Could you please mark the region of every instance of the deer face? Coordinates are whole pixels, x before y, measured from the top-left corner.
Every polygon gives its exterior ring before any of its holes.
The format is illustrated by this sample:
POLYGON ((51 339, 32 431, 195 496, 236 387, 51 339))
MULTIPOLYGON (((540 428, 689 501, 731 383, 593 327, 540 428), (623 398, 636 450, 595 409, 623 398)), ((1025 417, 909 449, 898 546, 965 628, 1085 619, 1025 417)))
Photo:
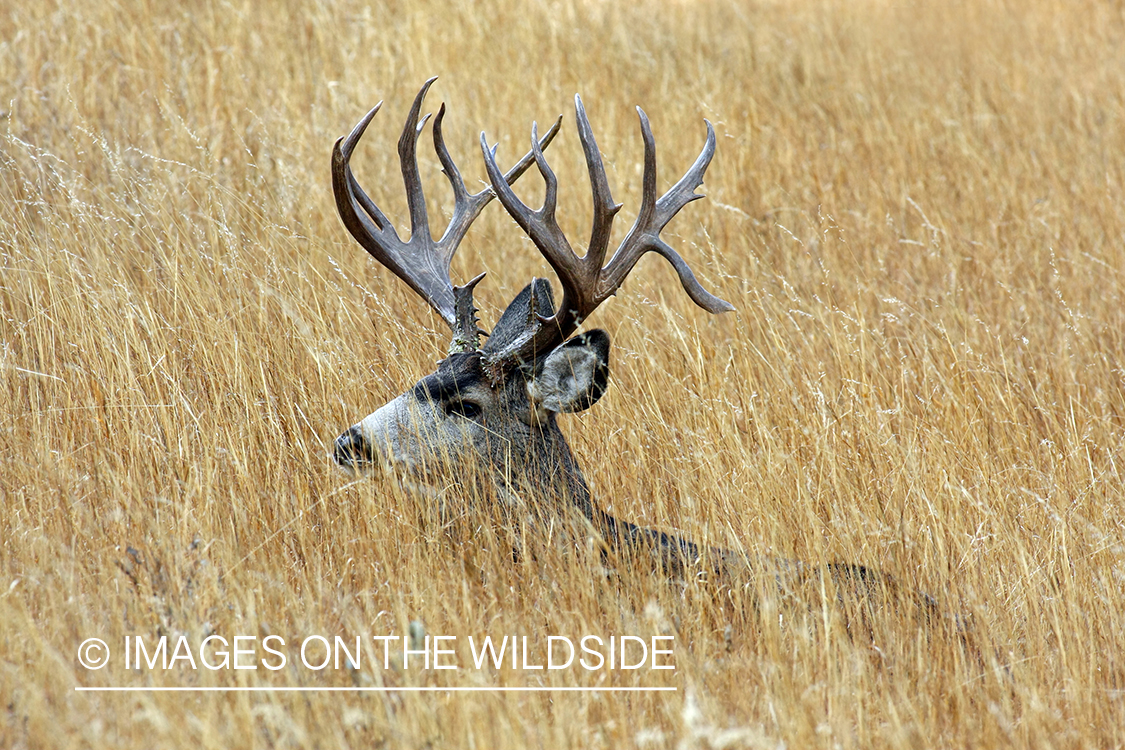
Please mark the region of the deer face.
POLYGON ((579 412, 593 405, 604 393, 608 383, 609 338, 603 331, 594 330, 568 340, 538 362, 508 370, 494 382, 487 370, 484 352, 455 353, 440 363, 438 369, 413 387, 350 428, 335 441, 333 458, 341 467, 365 473, 380 464, 392 467, 400 475, 425 483, 436 478, 465 476, 483 464, 497 476, 523 475, 537 455, 558 453, 563 445, 554 417, 559 413, 579 412))

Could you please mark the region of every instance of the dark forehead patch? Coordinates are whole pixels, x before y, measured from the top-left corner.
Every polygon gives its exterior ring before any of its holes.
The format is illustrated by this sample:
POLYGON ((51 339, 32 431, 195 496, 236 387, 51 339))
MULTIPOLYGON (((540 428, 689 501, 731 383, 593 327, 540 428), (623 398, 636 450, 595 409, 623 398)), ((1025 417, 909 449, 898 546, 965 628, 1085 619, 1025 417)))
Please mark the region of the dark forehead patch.
POLYGON ((466 389, 480 382, 481 378, 480 373, 464 373, 454 377, 444 376, 440 373, 435 373, 424 378, 413 388, 413 396, 420 401, 430 400, 440 402, 462 394, 466 389))
POLYGON ((479 355, 472 353, 454 355, 441 362, 437 371, 419 381, 413 390, 413 396, 420 401, 432 401, 441 402, 460 395, 470 387, 480 383, 483 377, 479 355))

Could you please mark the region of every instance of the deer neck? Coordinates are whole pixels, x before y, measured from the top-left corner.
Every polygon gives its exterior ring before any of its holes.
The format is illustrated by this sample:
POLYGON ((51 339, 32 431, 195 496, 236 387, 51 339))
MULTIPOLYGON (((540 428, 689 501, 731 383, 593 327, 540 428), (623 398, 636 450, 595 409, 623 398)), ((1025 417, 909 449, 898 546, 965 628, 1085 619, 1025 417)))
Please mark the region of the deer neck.
POLYGON ((595 499, 573 453, 559 428, 553 422, 543 430, 535 447, 530 451, 523 476, 515 477, 535 499, 536 515, 551 514, 565 516, 576 510, 604 542, 609 553, 632 552, 653 553, 657 567, 669 573, 678 573, 699 559, 701 551, 696 544, 678 536, 621 520, 604 510, 595 499))
POLYGON ((500 460, 493 463, 502 468, 495 480, 509 502, 517 502, 534 511, 532 515, 554 516, 565 515, 576 510, 593 523, 601 513, 595 504, 588 484, 562 432, 552 418, 532 431, 520 460, 500 460))

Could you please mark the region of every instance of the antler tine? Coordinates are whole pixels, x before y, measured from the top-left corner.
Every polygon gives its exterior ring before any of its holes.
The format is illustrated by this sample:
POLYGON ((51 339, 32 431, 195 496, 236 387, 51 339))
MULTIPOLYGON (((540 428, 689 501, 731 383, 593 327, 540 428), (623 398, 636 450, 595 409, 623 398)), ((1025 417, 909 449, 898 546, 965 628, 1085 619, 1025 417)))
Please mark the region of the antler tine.
MULTIPOLYGON (((445 174, 453 190, 455 200, 453 216, 440 243, 449 243, 456 247, 471 224, 485 207, 496 195, 491 183, 477 193, 469 194, 459 170, 449 154, 444 140, 442 126, 446 107, 443 102, 435 119, 433 129, 434 145, 445 174)), ((502 177, 506 186, 512 184, 523 175, 535 159, 534 152, 530 151, 502 177)), ((548 147, 561 128, 562 117, 560 116, 542 139, 535 144, 541 149, 548 147)))
MULTIPOLYGON (((381 101, 367 113, 346 137, 338 140, 334 147, 333 160, 333 172, 334 184, 337 177, 336 170, 338 160, 342 162, 346 175, 345 183, 349 188, 353 198, 357 199, 364 209, 366 214, 370 216, 379 230, 389 227, 393 233, 393 228, 387 218, 370 199, 354 179, 348 163, 355 147, 373 118, 381 109, 383 102, 381 101)), ((362 214, 356 214, 357 221, 361 223, 370 220, 362 214)), ((341 198, 337 191, 336 198, 341 198)), ((346 225, 348 218, 344 216, 346 225)))
POLYGON ((656 166, 655 143, 646 114, 638 107, 645 150, 642 201, 635 224, 607 264, 603 265, 613 220, 622 206, 613 202, 600 153, 580 97, 575 97, 576 119, 590 177, 594 203, 594 217, 589 248, 583 258, 576 255, 556 222, 557 180, 535 142, 536 129, 533 124, 532 154, 547 186, 543 205, 536 211, 524 204, 507 184, 500 184, 494 149, 489 149, 483 132, 481 144, 488 174, 503 206, 532 240, 556 273, 563 288, 563 298, 558 310, 549 319, 536 315, 527 333, 514 340, 511 346, 492 355, 492 362, 514 361, 545 352, 565 340, 605 299, 616 293, 643 253, 653 250, 667 259, 676 271, 685 290, 696 304, 713 314, 732 310, 733 306, 704 290, 682 258, 660 238, 660 232, 685 205, 704 196, 695 193, 711 160, 716 144, 713 127, 707 121, 708 137, 702 152, 688 171, 659 201, 656 197, 656 166))
MULTIPOLYGON (((499 199, 511 216, 530 237, 559 277, 564 289, 564 301, 561 310, 567 310, 583 298, 579 290, 583 279, 581 261, 573 252, 555 217, 557 202, 557 179, 537 144, 537 123, 532 124, 532 152, 538 169, 545 182, 545 193, 543 205, 537 210, 533 210, 519 199, 509 185, 499 181, 500 173, 495 158, 495 148, 488 148, 485 133, 481 132, 481 146, 488 175, 499 199)), ((557 328, 559 314, 553 317, 552 329, 557 328)))
MULTIPOLYGON (((569 255, 574 255, 555 219, 557 192, 557 178, 547 163, 541 149, 537 147, 537 123, 532 124, 532 155, 546 185, 544 203, 538 210, 534 210, 522 202, 507 183, 503 180, 495 159, 496 147, 488 147, 486 134, 481 132, 480 143, 488 175, 497 196, 519 226, 527 233, 553 265, 557 259, 551 251, 552 244, 565 248, 569 255)), ((556 272, 567 273, 568 267, 556 268, 556 272)))
POLYGON ((430 116, 428 113, 419 121, 420 110, 425 96, 437 77, 432 77, 422 85, 414 100, 398 143, 398 150, 403 178, 406 191, 411 225, 411 239, 420 234, 425 238, 433 239, 429 230, 427 209, 417 161, 417 142, 430 116))
MULTIPOLYGON (((450 223, 440 240, 434 240, 429 228, 427 208, 417 162, 417 141, 430 115, 419 118, 423 100, 436 77, 425 82, 414 100, 398 143, 398 150, 410 216, 411 234, 409 241, 402 240, 389 220, 364 191, 352 173, 350 160, 359 141, 383 103, 370 110, 347 136, 338 140, 334 146, 332 164, 333 186, 338 210, 345 226, 356 240, 377 260, 405 282, 437 311, 454 333, 453 351, 465 351, 477 348, 479 333, 472 301, 472 290, 481 276, 461 287, 453 287, 449 273, 452 257, 471 224, 495 194, 491 185, 474 194, 469 194, 460 173, 448 152, 441 130, 445 109, 443 103, 434 124, 434 143, 441 165, 454 191, 454 210, 450 223)), ((515 180, 525 172, 535 157, 530 152, 502 177, 505 185, 515 180)), ((537 146, 541 150, 551 142, 561 126, 561 117, 537 146)))
POLYGON ((706 120, 707 138, 703 149, 688 172, 657 201, 656 196, 656 165, 655 142, 648 118, 641 108, 637 107, 644 144, 644 165, 641 209, 633 226, 604 270, 599 292, 606 296, 615 292, 644 253, 653 250, 668 260, 676 271, 687 294, 700 307, 714 314, 733 311, 734 307, 729 303, 707 292, 698 281, 682 257, 659 237, 660 232, 682 208, 689 203, 705 197, 694 192, 702 184, 704 174, 715 152, 716 140, 713 125, 706 120))
POLYGON ((583 147, 592 188, 594 213, 593 224, 590 243, 585 259, 586 270, 595 277, 602 267, 609 241, 613 220, 624 204, 614 204, 605 171, 603 161, 581 99, 576 94, 575 102, 579 136, 583 147))

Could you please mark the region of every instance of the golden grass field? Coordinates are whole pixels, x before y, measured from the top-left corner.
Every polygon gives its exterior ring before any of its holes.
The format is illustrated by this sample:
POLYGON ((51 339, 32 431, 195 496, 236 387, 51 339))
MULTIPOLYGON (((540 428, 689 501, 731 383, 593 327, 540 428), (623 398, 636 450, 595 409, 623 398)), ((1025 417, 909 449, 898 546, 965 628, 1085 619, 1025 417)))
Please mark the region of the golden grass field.
MULTIPOLYGON (((0 740, 2 748, 558 747, 649 748, 1120 747, 1125 745, 1125 393, 1125 12, 1120 2, 655 1, 502 3, 207 2, 8 0, 0 11, 0 740), (652 117, 664 189, 695 159, 711 119, 720 141, 699 202, 685 209, 665 234, 709 287, 739 310, 716 318, 694 307, 663 260, 648 258, 592 322, 613 337, 612 388, 591 411, 562 420, 599 503, 622 518, 750 553, 865 563, 933 594, 947 613, 971 617, 972 650, 892 609, 881 612, 875 642, 833 625, 831 605, 798 623, 726 606, 703 588, 665 582, 638 563, 605 579, 592 556, 546 548, 531 560, 504 555, 487 509, 454 526, 390 482, 349 478, 326 457, 338 433, 430 372, 447 345, 441 320, 348 237, 336 214, 329 178, 329 149, 380 98, 387 101, 353 160, 358 178, 404 227, 405 207, 394 147, 413 93, 436 73, 427 111, 447 101, 446 139, 468 180, 484 177, 477 139, 485 129, 507 165, 526 150, 531 122, 567 118, 548 155, 560 174, 562 228, 583 243, 589 228, 589 188, 574 127, 572 95, 582 93, 628 226, 639 200, 641 145, 634 105, 652 117), (98 636, 119 652, 125 636, 339 636, 404 634, 412 621, 443 635, 675 634, 675 672, 383 669, 372 641, 360 670, 125 670, 119 655, 99 672, 78 665, 79 642, 98 636), (677 692, 395 693, 78 693, 75 686, 500 686, 672 686, 677 692)), ((486 326, 531 276, 550 273, 530 243, 495 203, 475 225, 454 264, 455 282, 489 271, 478 293, 486 326)), ((434 212, 451 202, 427 139, 419 150, 434 212)), ((524 197, 543 193, 533 172, 520 185, 524 197)))

